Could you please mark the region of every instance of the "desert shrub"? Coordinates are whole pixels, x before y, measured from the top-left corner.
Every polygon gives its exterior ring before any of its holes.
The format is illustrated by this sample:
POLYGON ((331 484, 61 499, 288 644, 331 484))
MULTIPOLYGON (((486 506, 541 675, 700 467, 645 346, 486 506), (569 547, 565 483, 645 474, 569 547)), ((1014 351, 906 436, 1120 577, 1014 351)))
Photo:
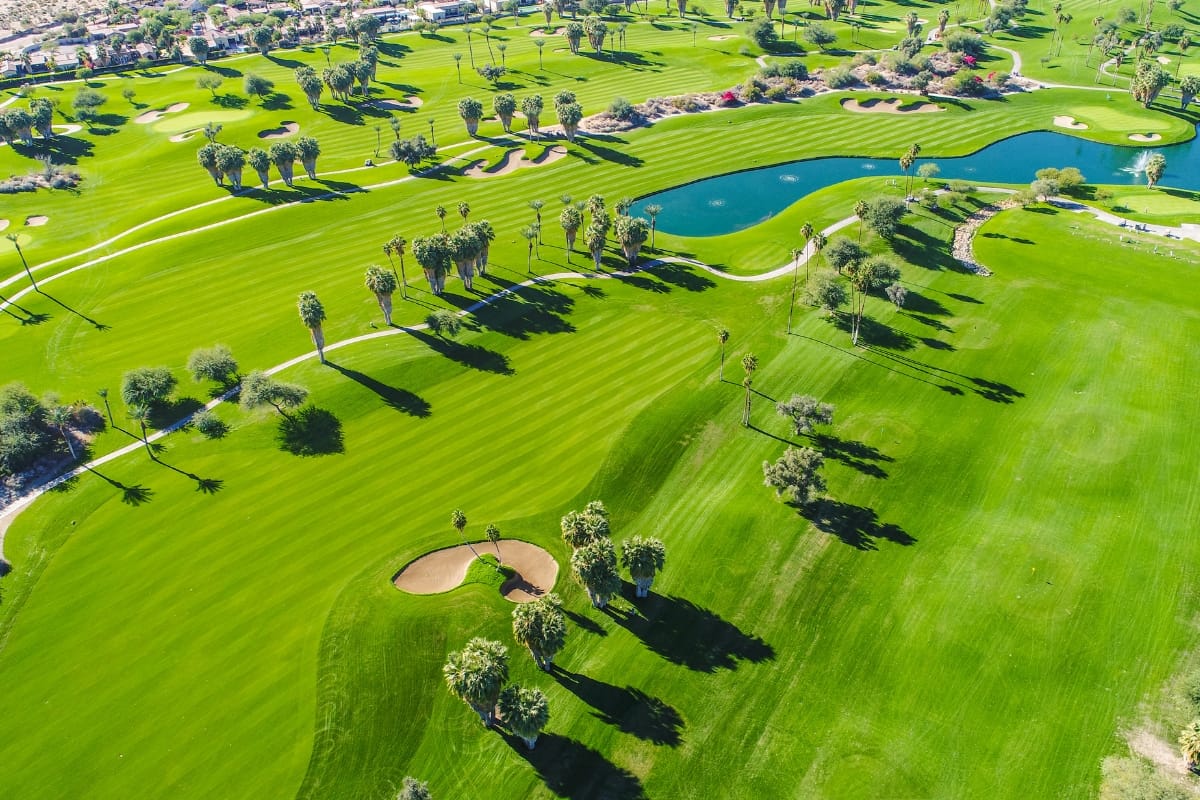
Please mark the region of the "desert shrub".
POLYGON ((978 58, 984 51, 985 47, 983 39, 979 35, 960 30, 948 32, 942 41, 947 51, 967 54, 978 58))
POLYGON ((211 411, 203 410, 195 414, 192 421, 197 431, 207 438, 212 439, 222 438, 228 431, 228 425, 211 411))
POLYGON ((622 121, 629 121, 634 118, 635 112, 631 103, 626 99, 622 97, 614 99, 609 108, 609 113, 615 118, 622 121))
POLYGON ((763 93, 768 100, 777 101, 782 101, 787 99, 789 95, 789 90, 787 86, 780 84, 770 87, 763 93))
POLYGON ((828 69, 824 71, 823 76, 826 83, 830 88, 837 89, 847 88, 858 82, 856 78, 849 68, 842 66, 828 69))
POLYGON ((872 70, 866 74, 864 79, 867 84, 874 86, 880 86, 886 84, 886 79, 884 75, 878 71, 872 70))

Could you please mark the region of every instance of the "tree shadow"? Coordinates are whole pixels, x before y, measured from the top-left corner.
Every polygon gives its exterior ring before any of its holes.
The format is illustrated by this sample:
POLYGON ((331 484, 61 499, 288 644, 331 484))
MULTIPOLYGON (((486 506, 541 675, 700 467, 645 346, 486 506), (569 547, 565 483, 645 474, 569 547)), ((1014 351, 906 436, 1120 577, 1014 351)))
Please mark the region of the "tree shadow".
POLYGON ((894 361, 907 367, 944 380, 949 380, 987 400, 1008 404, 1019 398, 1025 397, 1024 393, 1005 383, 977 377, 968 376, 926 363, 910 357, 883 351, 868 346, 864 349, 894 361), (960 377, 962 381, 953 380, 960 377), (950 378, 945 376, 955 376, 950 378))
POLYGON ((898 356, 893 359, 893 354, 880 350, 865 348, 868 352, 883 356, 912 369, 916 372, 925 374, 938 380, 932 380, 913 373, 899 369, 887 363, 870 358, 854 349, 846 349, 820 339, 799 334, 792 334, 801 338, 827 347, 864 362, 910 379, 925 383, 953 395, 961 396, 965 394, 964 385, 958 382, 932 371, 910 366, 907 361, 898 356))
MULTIPOLYGON (((653 594, 648 598, 637 598, 631 611, 618 610, 610 606, 603 610, 620 625, 638 637, 646 647, 668 661, 701 672, 714 672, 719 669, 736 669, 740 661, 755 663, 775 659, 774 648, 758 636, 746 633, 714 612, 683 598, 653 594)), ((633 596, 633 586, 623 581, 623 593, 627 598, 633 596)))
POLYGON ((387 406, 401 412, 420 418, 425 418, 431 415, 431 406, 426 400, 412 392, 385 384, 363 373, 339 365, 331 361, 326 361, 327 365, 331 367, 343 375, 377 394, 387 406))
MULTIPOLYGON (((859 325, 859 340, 860 346, 871 346, 893 350, 905 351, 914 349, 916 345, 913 337, 906 333, 878 321, 864 314, 859 325)), ((847 333, 851 331, 852 318, 848 315, 838 315, 830 319, 836 327, 847 333)))
POLYGON ((468 345, 430 334, 423 330, 405 329, 412 335, 426 344, 432 350, 465 366, 485 372, 507 375, 515 374, 506 355, 478 345, 468 345))
POLYGON ((233 78, 242 77, 243 73, 238 69, 215 65, 216 64, 209 63, 203 68, 208 71, 213 72, 226 78, 233 78))
POLYGON ((239 95, 227 94, 222 95, 216 95, 210 98, 212 103, 222 108, 231 109, 244 109, 249 103, 248 98, 239 95))
POLYGON ((151 500, 155 491, 147 487, 140 485, 128 486, 99 472, 85 463, 84 468, 89 472, 99 477, 120 491, 122 502, 132 506, 139 506, 151 500))
POLYGON ((344 442, 341 422, 332 412, 312 406, 307 406, 293 416, 280 418, 276 439, 280 448, 295 455, 306 456, 336 454, 344 452, 344 442))
POLYGON ((111 329, 111 326, 97 321, 69 306, 60 300, 44 291, 39 290, 40 294, 69 312, 79 317, 90 324, 98 331, 106 331, 111 329))
MULTIPOLYGON (((648 276, 654 273, 636 273, 628 274, 614 273, 612 277, 624 284, 643 290, 659 294, 665 294, 671 292, 671 286, 666 283, 652 279, 648 276)), ((620 269, 624 269, 626 265, 622 264, 620 269)))
POLYGON ((267 111, 275 111, 292 110, 293 108, 290 96, 280 92, 273 92, 272 94, 264 98, 261 103, 261 109, 267 111))
POLYGON ((7 303, 1 310, 16 320, 23 326, 30 326, 42 324, 50 319, 51 315, 40 312, 34 313, 14 302, 6 299, 3 295, 0 295, 0 304, 7 303), (22 313, 21 314, 13 313, 13 307, 22 313))
POLYGON ((203 408, 204 404, 195 398, 185 397, 155 404, 151 410, 151 415, 148 422, 151 427, 160 429, 172 425, 175 421, 192 415, 203 408))
POLYGON ((931 317, 925 316, 907 311, 904 311, 905 315, 918 322, 938 331, 948 333, 953 333, 953 329, 944 323, 931 317))
POLYGON ((156 456, 152 459, 159 465, 176 472, 196 482, 198 491, 205 494, 214 494, 223 488, 224 481, 220 479, 202 478, 194 473, 188 472, 163 461, 156 456))
POLYGON ((701 271, 688 265, 675 262, 661 264, 653 268, 653 274, 665 282, 692 292, 701 292, 716 286, 716 282, 701 271))
POLYGON ((516 282, 490 274, 481 277, 502 288, 511 290, 511 294, 473 309, 471 313, 480 325, 514 338, 525 340, 536 334, 569 333, 576 331, 576 327, 562 317, 573 309, 574 301, 571 297, 541 285, 521 286, 516 282))
POLYGON ((829 498, 823 498, 813 503, 799 508, 801 515, 820 531, 833 535, 846 544, 860 550, 867 551, 878 549, 877 540, 882 539, 899 545, 908 546, 915 544, 917 540, 897 525, 890 523, 881 525, 876 511, 871 508, 853 505, 829 498))
POLYGON ((631 686, 620 687, 597 680, 580 673, 573 673, 556 666, 551 671, 552 676, 558 683, 594 709, 593 715, 604 722, 638 738, 655 744, 676 747, 681 743, 684 721, 677 710, 660 699, 631 686))
POLYGON ((895 253, 909 263, 932 270, 940 270, 964 272, 964 268, 948 249, 947 243, 933 237, 916 227, 902 223, 898 227, 898 233, 890 242, 895 253))
POLYGON ((888 473, 875 462, 894 463, 894 458, 883 453, 876 448, 863 442, 842 438, 829 434, 819 434, 810 437, 812 441, 826 458, 843 464, 873 477, 888 478, 888 473))
POLYGON ((588 135, 587 138, 577 137, 575 144, 591 153, 597 158, 627 167, 640 167, 645 162, 641 158, 629 153, 600 145, 595 141, 596 135, 588 135))
POLYGON ((554 733, 543 733, 538 737, 536 749, 529 750, 522 739, 497 729, 508 745, 534 768, 546 787, 558 797, 570 800, 645 800, 646 795, 640 780, 631 772, 614 764, 597 751, 575 740, 554 733))
POLYGON ((591 618, 566 609, 564 609, 564 613, 569 620, 582 630, 603 637, 607 636, 608 632, 591 618))
POLYGON ((917 314, 949 316, 951 311, 942 304, 934 299, 913 291, 907 291, 904 301, 904 309, 917 314))

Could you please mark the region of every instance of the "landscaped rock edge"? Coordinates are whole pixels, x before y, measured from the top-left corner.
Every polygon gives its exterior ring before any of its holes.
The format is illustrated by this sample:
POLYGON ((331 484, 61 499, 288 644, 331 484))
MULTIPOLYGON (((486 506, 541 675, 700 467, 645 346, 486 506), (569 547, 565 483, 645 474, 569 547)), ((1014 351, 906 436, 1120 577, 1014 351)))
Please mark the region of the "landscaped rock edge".
POLYGON ((976 261, 973 250, 973 241, 976 233, 983 224, 1001 211, 1014 206, 1015 202, 1011 200, 1005 200, 998 203, 986 205, 970 215, 955 229, 952 250, 952 255, 961 263, 963 267, 974 273, 985 277, 993 274, 989 269, 976 261))

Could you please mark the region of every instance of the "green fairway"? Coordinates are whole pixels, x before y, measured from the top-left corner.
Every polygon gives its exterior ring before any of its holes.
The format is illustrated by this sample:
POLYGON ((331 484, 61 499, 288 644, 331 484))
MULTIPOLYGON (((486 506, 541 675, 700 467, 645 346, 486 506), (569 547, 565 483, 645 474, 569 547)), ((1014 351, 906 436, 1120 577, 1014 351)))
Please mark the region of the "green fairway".
MULTIPOLYGON (((215 98, 195 85, 199 66, 93 81, 110 98, 96 124, 57 145, 86 177, 79 190, 6 195, 2 212, 41 284, 0 313, 0 381, 103 407, 97 391, 109 390, 114 423, 87 440, 89 458, 131 448, 44 494, 0 532, 11 572, 0 579, 0 784, 12 798, 394 798, 406 774, 428 781, 435 798, 1095 798, 1105 756, 1129 753, 1124 734, 1146 722, 1148 704, 1196 649, 1200 437, 1189 412, 1200 389, 1200 314, 1192 295, 1200 244, 1133 232, 1043 203, 999 212, 974 237, 974 257, 992 276, 969 273, 951 251, 956 229, 998 194, 969 192, 933 211, 914 202, 892 241, 852 222, 838 232, 899 265, 904 306, 870 295, 858 347, 851 344, 848 316, 797 304, 788 335, 790 293, 823 263, 763 281, 744 280, 790 262, 806 221, 818 231, 850 217, 859 199, 902 195, 899 169, 824 187, 748 229, 724 236, 657 236, 640 258, 679 257, 633 272, 611 238, 598 271, 582 243, 565 250, 560 197, 629 199, 734 170, 831 155, 898 157, 916 141, 923 159, 952 158, 1073 114, 1090 140, 1127 146, 1130 131, 1157 132, 1167 144, 1193 137, 1195 116, 1144 109, 1125 94, 1049 88, 992 101, 939 99, 941 114, 857 114, 844 110, 842 92, 662 119, 634 130, 580 136, 561 160, 479 180, 461 173, 470 163, 491 168, 528 147, 520 117, 509 136, 490 118, 469 138, 455 107, 467 95, 490 105, 494 89, 465 65, 504 42, 510 92, 543 94, 550 126, 554 93, 571 87, 589 115, 613 101, 728 88, 751 75, 759 49, 711 2, 701 24, 629 15, 626 48, 604 57, 536 50, 528 29, 500 19, 488 42, 455 28, 383 39, 373 99, 419 97, 420 110, 397 111, 404 137, 435 130, 441 167, 418 175, 388 160, 389 114, 355 102, 310 107, 291 76, 296 65, 326 66, 319 47, 214 61, 226 81, 215 98), (398 592, 392 578, 419 555, 460 543, 449 514, 464 509, 472 542, 491 524, 554 555, 570 634, 551 674, 513 640, 511 611, 490 568, 475 564, 463 585, 435 596, 398 592), (163 364, 180 384, 151 427, 174 423, 222 391, 187 375, 189 353, 221 342, 233 349, 240 375, 270 367, 310 392, 302 410, 215 406, 229 433, 209 440, 191 425, 159 439, 152 459, 118 390, 125 370, 163 364), (572 576, 559 518, 598 497, 609 507, 614 541, 652 535, 666 542, 666 568, 645 600, 627 583, 608 609, 595 609, 572 576), (493 729, 447 690, 441 665, 475 635, 507 644, 512 681, 546 692, 551 719, 535 750, 493 729), (268 147, 259 134, 293 122, 322 144, 318 179, 232 196, 196 162, 203 135, 168 139, 219 122, 219 142, 268 147), (460 202, 496 229, 486 274, 433 295, 412 252, 412 239, 461 227, 460 202), (776 500, 762 473, 789 445, 823 452, 827 493, 807 509, 776 500), (367 266, 400 267, 380 246, 398 233, 410 242, 390 329, 363 280, 367 266), (836 405, 834 424, 800 436, 774 409, 796 393, 836 405), (319 363, 295 305, 307 289, 324 302, 328 364, 319 363), (421 325, 436 310, 463 311, 461 335, 442 338, 421 325), (749 426, 742 426, 742 355, 757 355, 749 426), (276 81, 274 98, 246 99, 241 80, 252 72, 276 81), (543 241, 532 253, 520 231, 534 220, 539 199, 543 241), (719 328, 731 331, 721 378, 719 328)), ((1129 219, 1172 225, 1200 220, 1194 191, 1088 185, 1076 197, 1129 219)), ((860 29, 837 23, 838 48, 891 47, 903 34, 907 4, 862 2, 860 29)), ((13 297, 28 281, 13 248, 0 258, 0 296, 13 297)), ((24 172, 33 151, 0 147, 0 169, 24 172)), ((74 84, 38 88, 68 105, 74 84)), ((803 56, 810 67, 848 57, 812 51, 803 56)), ((358 47, 341 43, 332 61, 353 59, 358 47)), ((940 5, 918 2, 913 9, 934 20, 940 5)))

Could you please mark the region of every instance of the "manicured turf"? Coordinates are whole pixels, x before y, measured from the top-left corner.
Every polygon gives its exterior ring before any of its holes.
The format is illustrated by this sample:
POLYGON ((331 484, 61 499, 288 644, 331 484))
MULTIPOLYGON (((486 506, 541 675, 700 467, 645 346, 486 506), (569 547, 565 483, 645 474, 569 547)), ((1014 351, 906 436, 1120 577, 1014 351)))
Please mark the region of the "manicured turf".
MULTIPOLYGON (((975 252, 997 274, 986 279, 960 271, 948 250, 953 229, 977 202, 938 215, 915 209, 894 246, 910 296, 903 311, 872 297, 862 349, 832 320, 806 307, 785 336, 790 279, 739 285, 682 265, 618 279, 568 279, 539 285, 471 316, 460 342, 401 331, 283 371, 312 391, 307 457, 284 450, 278 416, 219 407, 232 432, 215 442, 189 430, 167 437, 157 463, 136 451, 39 500, 8 532, 0 621, 0 782, 13 797, 388 797, 407 773, 429 781, 436 797, 1093 797, 1101 761, 1196 639, 1193 622, 1200 443, 1186 408, 1196 394, 1198 315, 1191 295, 1200 248, 1174 242, 1172 257, 1084 217, 1041 207, 1003 213, 980 231, 975 252), (448 513, 464 507, 475 539, 489 522, 556 555, 572 628, 555 676, 539 673, 511 639, 510 604, 483 583, 428 597, 404 595, 389 580, 411 558, 458 541, 448 513), (651 599, 596 612, 570 578, 558 517, 598 496, 612 509, 614 536, 657 535, 668 544, 668 566, 651 599), (514 679, 548 692, 552 723, 533 755, 480 727, 474 713, 447 693, 439 671, 447 653, 477 634, 509 643, 514 679), (836 424, 817 442, 828 454, 829 495, 814 523, 771 497, 760 466, 797 442, 772 407, 796 392, 837 404, 836 424), (740 426, 740 355, 759 355, 752 428, 740 426), (717 326, 733 331, 724 382, 717 380, 717 326)), ((383 329, 361 275, 393 233, 418 236, 439 229, 432 208, 465 200, 499 231, 484 294, 525 279, 526 201, 547 200, 539 274, 568 270, 556 221, 559 194, 633 196, 731 169, 826 154, 896 155, 916 139, 930 157, 959 154, 1097 103, 1091 92, 1057 90, 964 105, 919 120, 843 112, 838 96, 666 120, 648 129, 581 141, 561 163, 493 179, 430 177, 283 208, 307 189, 225 200, 136 231, 101 253, 215 222, 220 228, 154 244, 51 282, 20 304, 40 325, 0 318, 0 378, 85 399, 140 364, 182 366, 193 347, 228 343, 246 371, 282 362, 309 347, 293 306, 299 290, 317 289, 329 313, 329 341, 383 329)), ((195 143, 168 144, 163 133, 130 123, 84 141, 102 148, 82 194, 17 197, 2 215, 16 218, 45 203, 58 228, 27 229, 35 262, 66 254, 46 275, 88 260, 72 252, 144 219, 222 194, 194 162, 195 143), (133 165, 158 155, 160 192, 133 185, 133 165)), ((546 53, 546 95, 575 82, 590 112, 612 99, 724 85, 749 71, 736 39, 692 48, 689 30, 653 31, 648 24, 628 36, 654 37, 655 63, 613 65, 546 53)), ((824 189, 750 231, 706 240, 658 236, 658 246, 745 274, 783 264, 804 220, 823 227, 881 188, 879 178, 824 189)), ((442 145, 465 139, 453 111, 459 88, 446 49, 408 35, 388 44, 388 96, 420 92, 428 104, 403 124, 415 133, 432 114, 442 145)), ((292 119, 323 142, 322 169, 356 169, 374 148, 374 119, 329 119, 294 104, 229 122, 223 136, 248 146, 257 131, 292 119)), ((1192 134, 1190 123, 1112 98, 1086 135, 1116 143, 1127 115, 1176 141, 1192 134)), ((401 325, 474 301, 455 280, 441 300, 426 293, 409 256, 413 300, 395 299, 401 325)), ((139 103, 204 102, 187 70, 136 83, 139 103)), ((1194 199, 1126 189, 1114 200, 1158 219, 1185 219, 1194 199)), ((324 60, 293 53, 227 62, 289 85, 287 59, 324 60)), ((345 191, 404 178, 395 166, 325 177, 345 191)), ((537 54, 514 38, 508 57, 533 82, 537 54)), ((129 443, 129 434, 108 430, 92 444, 98 454, 129 443)), ((181 407, 207 398, 211 387, 182 382, 181 407)))

